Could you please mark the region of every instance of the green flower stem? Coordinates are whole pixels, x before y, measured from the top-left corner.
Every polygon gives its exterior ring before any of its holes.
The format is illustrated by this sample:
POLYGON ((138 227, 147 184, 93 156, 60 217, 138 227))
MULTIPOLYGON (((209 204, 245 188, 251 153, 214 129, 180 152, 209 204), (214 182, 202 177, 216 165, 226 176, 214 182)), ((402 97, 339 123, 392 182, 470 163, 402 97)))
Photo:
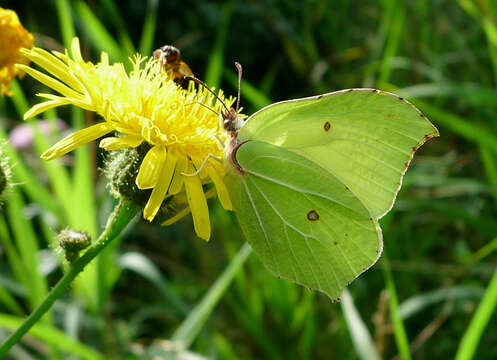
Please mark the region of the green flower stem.
POLYGON ((57 283, 39 306, 28 316, 17 330, 9 336, 5 342, 0 346, 0 359, 5 356, 12 346, 19 342, 21 339, 40 318, 49 310, 56 300, 63 295, 67 287, 76 276, 84 270, 85 266, 93 260, 112 240, 116 238, 137 213, 139 209, 136 205, 120 202, 109 217, 105 229, 96 242, 79 258, 72 263, 69 270, 57 283))

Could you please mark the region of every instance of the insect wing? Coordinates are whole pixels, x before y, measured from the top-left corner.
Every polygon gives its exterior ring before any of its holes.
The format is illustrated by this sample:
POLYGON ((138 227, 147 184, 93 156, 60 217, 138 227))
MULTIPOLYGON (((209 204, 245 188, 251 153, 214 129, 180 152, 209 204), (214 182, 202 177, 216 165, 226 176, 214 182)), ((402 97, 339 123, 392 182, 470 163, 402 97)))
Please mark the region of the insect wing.
POLYGON ((329 172, 302 156, 283 148, 268 143, 256 141, 248 141, 237 149, 235 156, 244 173, 240 174, 229 165, 228 184, 234 207, 243 232, 256 253, 268 269, 277 276, 288 279, 305 286, 326 293, 331 299, 337 299, 345 286, 377 261, 382 249, 381 231, 376 221, 361 201, 339 180, 329 172))
POLYGON ((327 170, 348 187, 366 206, 375 218, 379 218, 391 209, 401 185, 403 176, 416 150, 431 137, 438 136, 438 131, 420 111, 403 99, 393 94, 373 89, 350 89, 313 97, 282 102, 267 106, 248 118, 245 124, 238 133, 238 140, 256 140, 263 141, 286 148, 308 159, 327 170))

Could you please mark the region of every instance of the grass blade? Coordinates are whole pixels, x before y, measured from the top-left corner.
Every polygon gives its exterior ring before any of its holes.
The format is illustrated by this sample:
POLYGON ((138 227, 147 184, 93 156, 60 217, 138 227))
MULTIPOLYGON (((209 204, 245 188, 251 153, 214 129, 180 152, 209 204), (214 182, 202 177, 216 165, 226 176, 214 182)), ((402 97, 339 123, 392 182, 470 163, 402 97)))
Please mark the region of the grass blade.
MULTIPOLYGON (((59 330, 46 324, 41 324, 39 323, 31 328, 29 334, 49 345, 60 350, 65 351, 73 355, 81 357, 82 359, 95 360, 104 359, 103 355, 89 347, 68 336, 59 330)), ((24 319, 22 318, 0 313, 0 327, 11 330, 17 329, 22 323, 24 319)))
POLYGON ((394 335, 400 355, 403 360, 410 360, 411 356, 408 339, 402 319, 400 315, 397 294, 389 262, 386 254, 384 250, 383 257, 383 273, 388 293, 388 298, 390 314, 394 330, 394 335))
POLYGON ((388 36, 386 44, 380 66, 379 73, 378 83, 380 87, 385 83, 389 81, 392 70, 392 66, 391 62, 396 53, 397 53, 401 38, 405 16, 405 11, 403 7, 401 2, 389 2, 392 3, 396 3, 395 7, 394 14, 391 19, 392 22, 390 27, 388 36))
POLYGON ((379 360, 381 358, 377 351, 372 338, 368 330, 354 304, 352 297, 347 289, 342 292, 340 304, 342 308, 349 331, 351 337, 358 357, 363 360, 379 360))
POLYGON ((221 22, 218 28, 217 38, 208 63, 205 76, 205 82, 210 87, 214 87, 219 90, 221 82, 223 67, 223 61, 226 41, 227 33, 229 29, 229 24, 232 12, 232 1, 228 1, 221 7, 221 22))
MULTIPOLYGON (((72 191, 69 176, 65 168, 59 160, 56 159, 52 161, 41 161, 41 162, 50 182, 50 186, 53 190, 59 202, 63 207, 66 214, 69 214, 73 206, 71 197, 72 191)), ((12 99, 17 112, 20 118, 23 118, 24 114, 29 108, 28 104, 22 89, 17 81, 13 81, 11 84, 11 88, 14 93, 12 99)), ((30 125, 34 135, 34 143, 37 154, 40 154, 50 146, 45 135, 41 132, 36 119, 31 119, 26 122, 30 125)))
POLYGON ((482 287, 470 286, 454 286, 440 289, 411 297, 400 304, 399 309, 399 315, 404 320, 418 313, 431 305, 452 299, 457 299, 480 298, 483 292, 482 287))
POLYGON ((156 29, 157 17, 158 0, 149 0, 147 6, 147 11, 140 41, 139 50, 140 54, 147 56, 151 56, 152 54, 153 48, 156 29))
POLYGON ((456 360, 464 360, 473 358, 477 348, 480 339, 497 305, 497 269, 493 275, 482 299, 475 313, 472 318, 468 327, 462 339, 455 357, 456 360))
POLYGON ((18 188, 14 188, 8 193, 6 205, 8 221, 11 225, 16 245, 19 250, 20 259, 23 265, 23 270, 27 276, 24 277, 26 289, 29 289, 28 294, 29 303, 31 308, 35 308, 47 293, 47 285, 43 276, 39 270, 39 263, 38 252, 39 250, 37 237, 30 221, 23 215, 24 211, 24 202, 18 188))
MULTIPOLYGON (((75 150, 74 170, 73 173, 72 195, 67 198, 70 203, 70 207, 66 208, 67 220, 69 226, 76 230, 82 230, 86 231, 95 239, 97 235, 97 224, 94 206, 94 198, 90 156, 86 145, 75 150)), ((86 271, 77 278, 74 283, 74 288, 77 293, 84 295, 90 308, 95 310, 98 306, 98 301, 101 297, 99 291, 101 288, 97 282, 97 265, 94 262, 87 267, 86 271)), ((58 0, 57 6, 58 6, 59 17, 64 15, 64 20, 60 19, 60 23, 62 27, 69 24, 68 28, 61 28, 62 33, 68 33, 64 37, 64 44, 66 48, 70 48, 71 41, 75 34, 73 21, 67 0, 58 0), (63 15, 59 14, 64 11, 63 15)), ((94 26, 88 30, 98 38, 100 30, 106 31, 92 13, 86 4, 80 4, 79 10, 87 15, 86 19, 94 26)), ((77 108, 72 108, 72 124, 75 129, 82 129, 85 125, 83 111, 77 108)), ((105 43, 112 43, 115 41, 107 33, 107 39, 105 33, 100 41, 102 46, 106 46, 105 43)))
POLYGON ((488 147, 492 151, 497 153, 497 137, 493 135, 492 131, 480 125, 473 124, 458 116, 452 113, 450 113, 440 108, 418 100, 412 102, 417 106, 436 124, 440 124, 443 126, 469 140, 488 147))
POLYGON ((0 244, 3 245, 7 260, 15 278, 22 284, 26 284, 26 275, 22 261, 19 254, 17 250, 14 246, 12 242, 7 228, 7 224, 3 216, 0 216, 0 244))
POLYGON ((210 314, 225 292, 228 288, 236 274, 241 268, 247 258, 251 254, 252 250, 249 244, 245 243, 210 289, 197 306, 191 311, 186 319, 182 323, 174 333, 171 340, 180 344, 181 347, 185 349, 189 347, 207 320, 210 314))
POLYGON ((7 309, 13 313, 17 315, 22 316, 24 315, 24 313, 20 306, 18 304, 14 297, 1 285, 0 286, 0 303, 2 303, 5 307, 7 309))
POLYGON ((136 252, 130 252, 119 256, 118 263, 123 269, 127 269, 133 271, 147 279, 157 287, 164 298, 167 305, 172 307, 180 314, 184 315, 187 313, 188 309, 187 305, 180 299, 176 292, 163 277, 155 265, 148 258, 141 254, 136 252))
POLYGON ((70 48, 70 44, 72 39, 75 35, 74 23, 72 16, 72 12, 69 0, 56 0, 56 9, 59 20, 60 25, 60 29, 62 36, 63 42, 66 48, 70 48))
POLYGON ((84 29, 87 33, 88 37, 92 40, 92 44, 96 47, 99 52, 104 51, 108 53, 111 60, 116 61, 125 62, 126 58, 122 52, 119 45, 109 33, 100 21, 93 13, 89 6, 84 1, 77 1, 75 4, 76 11, 85 25, 84 29))
POLYGON ((119 40, 122 45, 124 49, 125 54, 129 56, 133 55, 136 51, 132 41, 127 30, 126 31, 126 26, 122 18, 120 13, 113 0, 102 0, 101 3, 105 8, 109 15, 108 19, 113 22, 114 26, 117 28, 119 40))

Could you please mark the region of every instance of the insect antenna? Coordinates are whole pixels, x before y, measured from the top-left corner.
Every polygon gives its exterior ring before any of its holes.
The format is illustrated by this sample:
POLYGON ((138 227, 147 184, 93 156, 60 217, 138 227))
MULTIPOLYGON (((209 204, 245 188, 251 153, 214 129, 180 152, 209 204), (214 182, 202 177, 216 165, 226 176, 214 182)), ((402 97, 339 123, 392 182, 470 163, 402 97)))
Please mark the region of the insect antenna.
POLYGON ((236 68, 237 66, 238 72, 238 91, 237 100, 236 113, 238 113, 239 109, 241 93, 241 87, 242 71, 242 67, 240 63, 236 62, 235 63, 236 68))
POLYGON ((216 111, 208 106, 200 102, 194 102, 192 103, 185 104, 185 106, 197 104, 200 105, 213 112, 217 115, 222 115, 216 111))
POLYGON ((227 105, 222 101, 220 97, 203 82, 197 78, 190 76, 185 76, 184 78, 192 81, 202 86, 214 95, 219 102, 223 105, 224 109, 220 114, 223 120, 223 125, 225 130, 230 131, 236 133, 240 129, 243 124, 243 120, 238 117, 238 113, 240 104, 241 88, 242 66, 237 62, 235 62, 238 72, 238 93, 236 109, 232 107, 228 109, 227 105))
POLYGON ((226 111, 230 112, 228 108, 222 99, 211 89, 205 83, 199 79, 195 77, 191 76, 184 76, 184 79, 193 81, 194 82, 200 85, 201 85, 207 90, 214 95, 219 102, 223 105, 226 110, 226 111))

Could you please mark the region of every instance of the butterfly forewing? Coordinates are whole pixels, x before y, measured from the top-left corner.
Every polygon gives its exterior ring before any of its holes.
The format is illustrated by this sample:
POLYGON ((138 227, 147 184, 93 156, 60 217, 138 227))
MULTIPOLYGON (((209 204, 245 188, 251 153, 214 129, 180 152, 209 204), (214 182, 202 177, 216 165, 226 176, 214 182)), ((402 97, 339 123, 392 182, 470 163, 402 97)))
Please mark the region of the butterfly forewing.
POLYGON ((361 273, 375 263, 382 250, 381 233, 377 223, 363 203, 340 181, 333 174, 305 158, 282 147, 259 141, 248 141, 237 149, 235 156, 244 173, 240 174, 231 168, 228 182, 235 210, 245 236, 266 267, 277 276, 289 279, 304 286, 322 291, 333 299, 338 298, 343 288, 361 273))
POLYGON ((414 106, 396 95, 373 89, 351 89, 309 98, 283 102, 270 105, 251 116, 238 134, 238 140, 256 140, 263 141, 286 148, 297 154, 301 155, 327 170, 348 187, 363 203, 370 211, 373 217, 378 218, 385 214, 392 206, 401 184, 402 178, 414 153, 425 141, 434 136, 438 136, 438 131, 414 106))

